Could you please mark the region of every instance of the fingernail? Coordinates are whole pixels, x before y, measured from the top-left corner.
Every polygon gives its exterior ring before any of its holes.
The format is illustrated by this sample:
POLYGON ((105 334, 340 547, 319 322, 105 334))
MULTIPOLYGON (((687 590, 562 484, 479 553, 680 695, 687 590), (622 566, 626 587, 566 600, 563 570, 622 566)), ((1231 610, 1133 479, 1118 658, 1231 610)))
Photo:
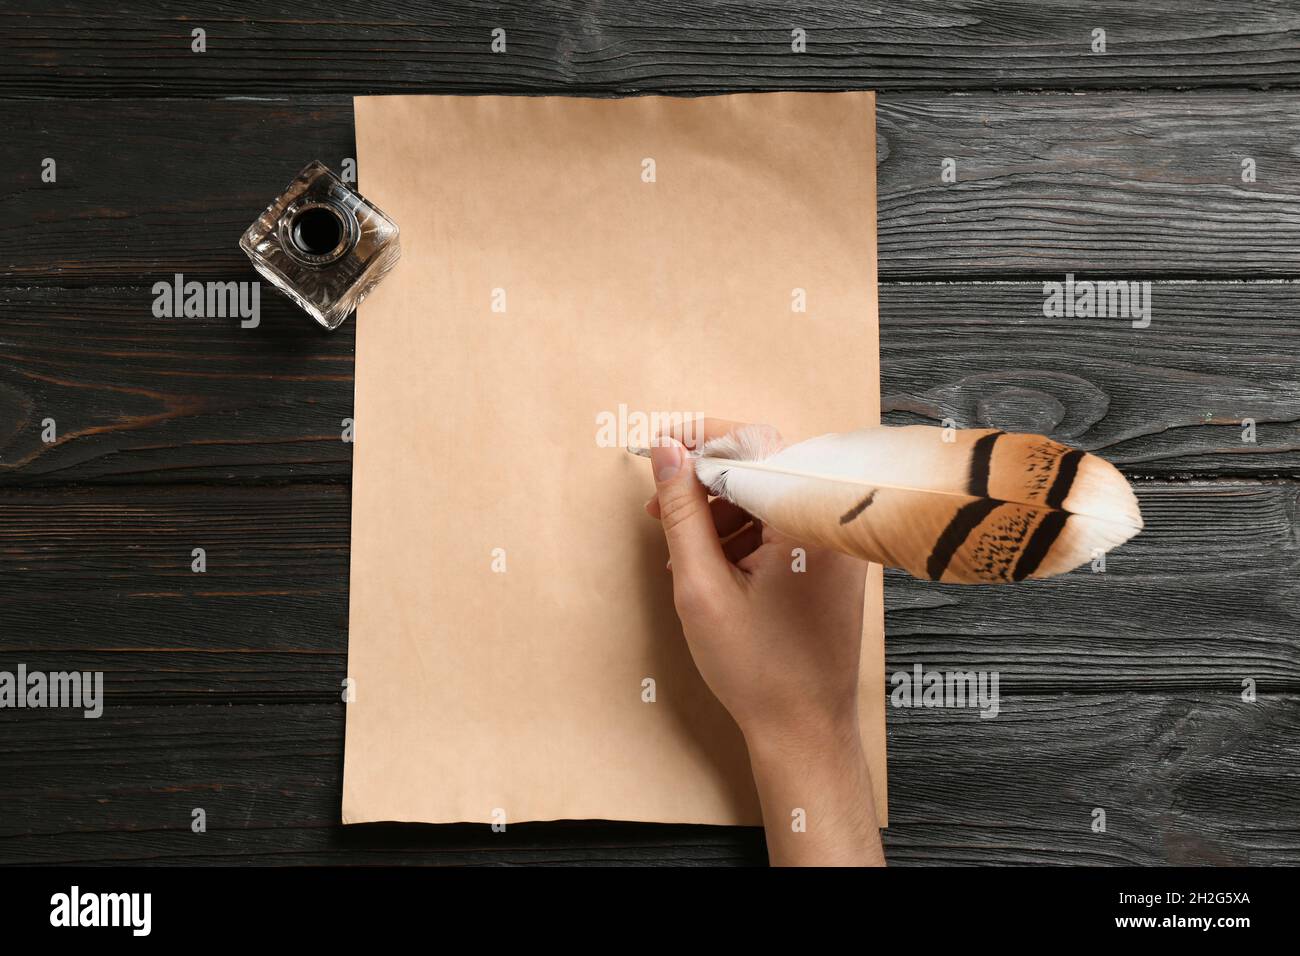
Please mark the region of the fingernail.
POLYGON ((672 480, 680 470, 683 459, 683 448, 674 438, 660 438, 651 449, 651 457, 652 467, 658 482, 662 483, 672 480))

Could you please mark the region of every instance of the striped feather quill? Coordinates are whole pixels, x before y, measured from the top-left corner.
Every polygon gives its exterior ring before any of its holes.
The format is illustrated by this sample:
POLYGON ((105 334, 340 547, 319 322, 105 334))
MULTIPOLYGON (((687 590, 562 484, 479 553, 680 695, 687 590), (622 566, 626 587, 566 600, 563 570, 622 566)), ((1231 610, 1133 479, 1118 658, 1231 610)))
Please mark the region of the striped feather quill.
POLYGON ((1127 540, 1144 527, 1135 496, 1121 473, 1107 461, 1040 436, 988 430, 947 430, 929 426, 881 427, 841 434, 829 434, 783 448, 775 432, 763 426, 748 426, 705 444, 694 461, 698 477, 714 494, 725 497, 764 523, 801 541, 841 551, 930 580, 954 583, 1003 583, 1062 574, 1127 540))

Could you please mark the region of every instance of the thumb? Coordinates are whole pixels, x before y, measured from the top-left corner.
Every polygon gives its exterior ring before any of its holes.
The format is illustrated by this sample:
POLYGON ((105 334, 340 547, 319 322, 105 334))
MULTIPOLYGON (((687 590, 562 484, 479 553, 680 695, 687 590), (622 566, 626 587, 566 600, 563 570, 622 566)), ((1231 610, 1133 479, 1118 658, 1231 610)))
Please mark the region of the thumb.
POLYGON ((651 462, 656 484, 660 517, 667 541, 676 580, 688 579, 704 585, 722 578, 728 566, 709 508, 707 493, 697 478, 694 466, 681 443, 669 436, 657 440, 651 451, 651 462))

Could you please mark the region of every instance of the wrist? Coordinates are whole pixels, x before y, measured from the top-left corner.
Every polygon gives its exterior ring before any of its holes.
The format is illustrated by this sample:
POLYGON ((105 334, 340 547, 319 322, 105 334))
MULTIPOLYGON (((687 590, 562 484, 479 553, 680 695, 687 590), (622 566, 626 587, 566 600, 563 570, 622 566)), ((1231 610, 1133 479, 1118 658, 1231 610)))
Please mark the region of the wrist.
POLYGON ((827 764, 841 765, 856 762, 864 758, 856 705, 844 713, 807 715, 798 719, 769 722, 753 722, 741 727, 755 772, 785 766, 812 767, 827 764))

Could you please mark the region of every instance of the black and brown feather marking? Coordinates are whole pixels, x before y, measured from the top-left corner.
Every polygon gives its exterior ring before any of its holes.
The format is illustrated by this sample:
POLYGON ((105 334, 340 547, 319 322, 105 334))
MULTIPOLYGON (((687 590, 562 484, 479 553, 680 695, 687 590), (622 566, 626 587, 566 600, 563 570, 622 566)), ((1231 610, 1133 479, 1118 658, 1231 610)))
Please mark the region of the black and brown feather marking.
POLYGON ((1069 447, 1048 439, 1044 439, 1031 443, 1023 449, 1024 460, 1021 466, 1028 501, 1045 503, 1058 474, 1060 462, 1073 451, 1069 447))
POLYGON ((1058 458, 1056 471, 1046 495, 1046 505, 1050 508, 1038 525, 1016 564, 1012 580, 1021 581, 1035 573, 1059 539, 1069 520, 1070 513, 1064 510, 1064 503, 1068 498, 1085 453, 1076 449, 1065 449, 1063 454, 1058 458))
POLYGON ((959 508, 937 540, 927 560, 927 574, 934 581, 940 580, 954 556, 969 536, 1003 502, 988 497, 988 484, 991 471, 993 451, 998 439, 1005 433, 994 431, 980 437, 973 446, 967 479, 967 492, 977 499, 959 508))
POLYGON ((1070 514, 1062 510, 1047 511, 1017 562, 1012 578, 1013 581, 1021 581, 1030 576, 1036 571, 1060 536, 1068 521, 1070 514))
POLYGON ((967 485, 969 493, 979 499, 960 508, 940 535, 927 561, 927 575, 933 580, 940 581, 957 553, 965 548, 966 559, 964 573, 988 582, 1019 581, 1032 575, 1040 567, 1065 528, 1070 514, 1063 509, 1085 453, 1046 439, 1022 447, 1027 500, 1045 505, 1045 510, 1009 505, 1001 500, 987 497, 993 466, 993 452, 1003 432, 991 432, 979 438, 973 447, 967 485))
POLYGON ((1060 460, 1055 478, 1048 492, 1046 501, 1049 507, 1061 509, 1069 494, 1085 453, 1079 450, 1069 450, 1060 460))
POLYGON ((1000 500, 989 498, 981 498, 965 504, 956 513, 940 535, 927 561, 927 574, 930 579, 936 581, 941 579, 952 558, 970 534, 977 527, 995 510, 1003 504, 1000 500))
POLYGON ((1038 513, 1028 508, 1010 505, 994 511, 980 527, 968 549, 967 564, 969 572, 982 581, 997 583, 1011 581, 1018 561, 1022 554, 1038 513))
POLYGON ((848 524, 862 514, 872 503, 876 493, 876 489, 873 489, 870 493, 853 507, 844 513, 839 520, 840 525, 848 524))
POLYGON ((968 477, 968 493, 975 497, 986 497, 988 493, 988 485, 992 462, 993 449, 998 440, 1004 433, 1000 431, 993 431, 979 438, 973 447, 968 477))

